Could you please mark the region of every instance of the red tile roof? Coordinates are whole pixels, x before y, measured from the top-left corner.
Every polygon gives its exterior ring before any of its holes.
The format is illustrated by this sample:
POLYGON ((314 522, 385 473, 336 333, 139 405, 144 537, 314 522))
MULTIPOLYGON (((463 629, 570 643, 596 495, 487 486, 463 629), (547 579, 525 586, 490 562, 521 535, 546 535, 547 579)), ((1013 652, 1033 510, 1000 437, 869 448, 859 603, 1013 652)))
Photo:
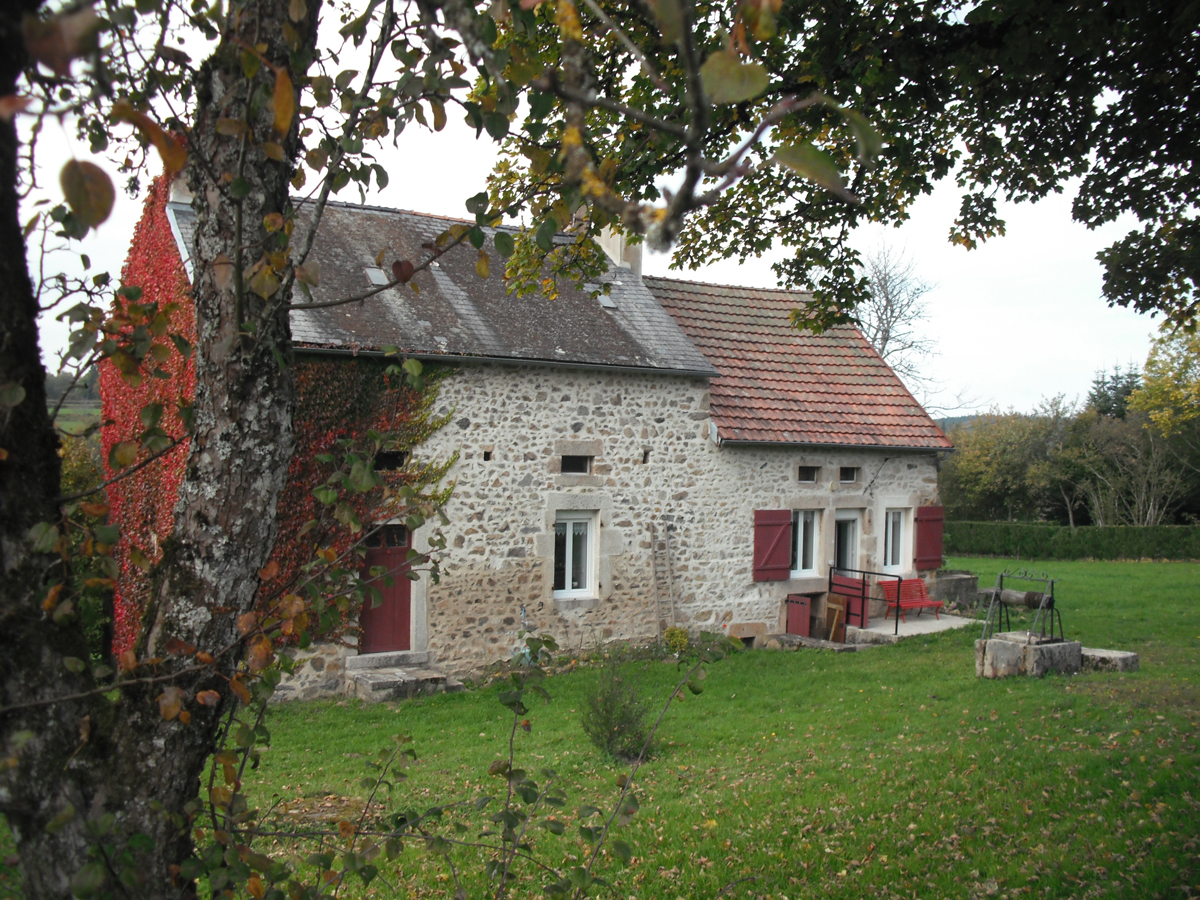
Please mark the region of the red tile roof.
POLYGON ((787 291, 715 285, 644 276, 644 283, 721 375, 711 380, 711 413, 722 441, 940 450, 952 448, 951 442, 854 326, 838 326, 818 336, 791 328, 790 311, 800 305, 803 295, 787 291))

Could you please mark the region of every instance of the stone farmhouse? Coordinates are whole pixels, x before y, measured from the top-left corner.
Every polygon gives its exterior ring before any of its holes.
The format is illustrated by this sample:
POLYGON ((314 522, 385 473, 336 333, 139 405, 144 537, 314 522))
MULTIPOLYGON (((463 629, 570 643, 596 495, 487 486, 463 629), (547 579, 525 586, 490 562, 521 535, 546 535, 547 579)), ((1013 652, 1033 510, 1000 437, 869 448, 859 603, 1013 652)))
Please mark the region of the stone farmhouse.
MULTIPOLYGON (((366 303, 292 312, 297 357, 356 362, 394 345, 412 357, 449 367, 437 403, 452 419, 413 453, 418 458, 448 460, 456 453, 440 584, 396 578, 382 605, 363 614, 359 658, 346 665, 430 665, 457 674, 510 655, 520 629, 550 633, 572 650, 613 640, 650 641, 671 625, 750 637, 789 629, 788 598, 807 598, 813 635, 820 636, 830 567, 909 575, 942 565, 936 465, 952 444, 855 328, 843 325, 817 337, 791 329, 788 313, 804 299, 798 294, 641 276, 637 250, 612 242, 608 297, 564 287, 559 298, 508 295, 500 278, 479 279, 473 254, 450 252, 414 278, 419 290, 389 288, 366 303)), ((455 220, 368 206, 329 204, 313 251, 322 271, 316 301, 353 295, 388 280, 376 257, 423 259, 423 247, 455 220)), ((367 561, 402 568, 407 547, 427 548, 425 527, 410 535, 399 524, 391 526, 367 561)), ((191 208, 176 195, 164 208, 182 264, 190 277, 191 208)), ((340 664, 330 659, 325 689, 335 689, 340 664)))

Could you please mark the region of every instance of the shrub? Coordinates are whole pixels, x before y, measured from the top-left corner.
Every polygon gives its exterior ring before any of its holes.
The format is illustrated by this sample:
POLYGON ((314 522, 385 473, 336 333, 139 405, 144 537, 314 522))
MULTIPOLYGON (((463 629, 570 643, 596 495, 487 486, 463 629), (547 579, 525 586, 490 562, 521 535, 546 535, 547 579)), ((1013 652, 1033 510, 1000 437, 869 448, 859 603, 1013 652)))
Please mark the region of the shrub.
POLYGON ((594 746, 619 761, 634 760, 642 750, 650 730, 646 720, 649 710, 647 704, 640 699, 632 682, 622 675, 618 663, 611 658, 602 668, 596 692, 586 700, 581 720, 583 730, 594 746))
POLYGON ((668 627, 663 634, 663 640, 674 654, 680 654, 688 648, 689 644, 689 639, 686 630, 678 627, 668 627))
POLYGON ((987 555, 1028 559, 1091 559, 1104 560, 1152 558, 1157 559, 1200 559, 1200 526, 1087 526, 1072 528, 1057 525, 998 522, 947 522, 945 526, 945 552, 952 555, 987 555))

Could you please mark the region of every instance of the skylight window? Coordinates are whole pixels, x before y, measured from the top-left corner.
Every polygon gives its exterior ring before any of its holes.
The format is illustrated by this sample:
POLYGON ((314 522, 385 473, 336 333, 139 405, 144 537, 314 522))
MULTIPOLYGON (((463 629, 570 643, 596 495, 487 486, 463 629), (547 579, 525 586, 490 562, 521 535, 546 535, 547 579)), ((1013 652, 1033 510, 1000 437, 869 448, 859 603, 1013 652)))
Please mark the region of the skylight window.
POLYGON ((391 280, 386 272, 381 268, 373 266, 364 267, 364 271, 370 284, 379 286, 388 284, 391 280))

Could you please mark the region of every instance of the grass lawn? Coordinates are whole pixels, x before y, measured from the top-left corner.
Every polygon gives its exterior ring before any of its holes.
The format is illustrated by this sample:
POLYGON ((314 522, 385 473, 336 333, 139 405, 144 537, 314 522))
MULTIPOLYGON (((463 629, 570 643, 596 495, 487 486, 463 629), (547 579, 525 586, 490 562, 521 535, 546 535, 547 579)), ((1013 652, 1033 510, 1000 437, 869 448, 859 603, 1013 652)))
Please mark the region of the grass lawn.
MULTIPOLYGON (((663 725, 660 752, 637 776, 641 811, 618 835, 634 848, 631 866, 607 857, 596 868, 616 889, 597 895, 618 898, 715 898, 728 883, 754 876, 727 891, 729 897, 1183 897, 1200 896, 1200 754, 1196 751, 1200 711, 1200 563, 1061 562, 1043 566, 1061 580, 1058 593, 1067 633, 1089 646, 1136 650, 1142 655, 1139 673, 985 681, 974 678, 973 627, 858 653, 748 651, 711 667, 704 694, 672 705, 663 725)), ((264 809, 277 800, 334 823, 360 797, 364 764, 398 732, 412 736, 419 759, 389 802, 389 809, 419 808, 498 792, 504 783, 485 771, 505 750, 511 720, 493 688, 361 708, 358 701, 280 705, 268 713, 273 742, 248 786, 253 804, 264 809)), ((547 680, 553 703, 532 711, 532 733, 517 732, 517 762, 532 773, 543 766, 556 770, 567 794, 564 836, 536 830, 535 855, 552 866, 570 866, 586 852, 576 826, 579 806, 612 807, 622 767, 600 756, 582 736, 578 714, 599 673, 583 668, 547 680)), ((411 842, 368 888, 350 882, 342 897, 451 898, 455 892, 442 859, 411 842)), ((655 660, 626 666, 645 695, 660 703, 672 686, 676 669, 655 660)), ((471 899, 486 896, 481 851, 461 847, 452 854, 471 899)), ((952 566, 977 571, 987 587, 1005 560, 954 558, 952 566)), ((544 878, 526 867, 517 896, 538 896, 544 878)), ((484 820, 463 816, 473 838, 484 820)))
MULTIPOLYGON (((600 868, 620 898, 714 897, 730 882, 753 875, 727 896, 1074 897, 1186 897, 1200 894, 1200 756, 1197 752, 1200 699, 1200 563, 1054 562, 1043 566, 1061 580, 1057 591, 1067 633, 1089 646, 1137 650, 1143 668, 1135 674, 982 681, 973 676, 974 627, 859 653, 749 651, 711 667, 705 693, 672 706, 661 732, 661 753, 638 774, 641 811, 619 836, 633 846, 632 866, 608 858, 600 868)), ((273 742, 258 773, 252 800, 261 807, 277 796, 308 809, 336 809, 343 797, 362 797, 363 762, 398 732, 412 736, 420 759, 392 800, 392 808, 419 808, 498 792, 503 782, 486 774, 487 765, 504 754, 511 718, 496 700, 496 687, 362 709, 356 701, 284 705, 269 713, 273 742)), ((605 759, 584 740, 577 715, 598 674, 586 668, 547 681, 554 702, 533 712, 531 734, 517 733, 518 762, 531 772, 542 765, 556 770, 568 796, 564 837, 537 831, 536 855, 550 865, 570 865, 585 852, 575 814, 580 805, 611 806, 622 767, 605 759)), ((454 890, 441 859, 411 845, 363 895, 383 897, 451 897, 454 890)), ((675 668, 650 661, 630 663, 627 672, 656 703, 671 690, 675 668)), ((472 897, 484 895, 480 852, 461 848, 453 855, 472 897)), ((979 572, 981 586, 989 586, 1005 560, 955 558, 950 565, 979 572)), ((527 894, 538 894, 542 878, 526 870, 527 894)), ((475 834, 483 819, 463 817, 475 834)))

